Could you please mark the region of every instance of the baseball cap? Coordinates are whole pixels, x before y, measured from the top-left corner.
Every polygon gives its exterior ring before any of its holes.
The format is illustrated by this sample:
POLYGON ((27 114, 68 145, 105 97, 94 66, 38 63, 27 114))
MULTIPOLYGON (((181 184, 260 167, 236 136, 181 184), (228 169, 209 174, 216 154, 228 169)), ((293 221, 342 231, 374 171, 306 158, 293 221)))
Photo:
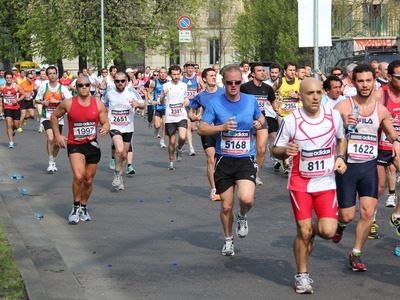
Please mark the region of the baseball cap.
POLYGON ((132 68, 128 68, 128 70, 127 68, 125 72, 128 73, 133 72, 133 69, 132 68))
POLYGON ((12 70, 17 70, 17 68, 15 67, 13 67, 12 70))

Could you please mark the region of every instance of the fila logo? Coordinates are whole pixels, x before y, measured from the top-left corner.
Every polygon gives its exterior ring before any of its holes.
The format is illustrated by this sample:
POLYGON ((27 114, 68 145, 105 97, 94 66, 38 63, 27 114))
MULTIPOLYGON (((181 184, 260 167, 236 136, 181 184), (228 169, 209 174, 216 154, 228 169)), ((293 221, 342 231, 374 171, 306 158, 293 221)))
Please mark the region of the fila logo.
POLYGON ((372 118, 367 118, 369 119, 365 118, 360 118, 362 119, 358 119, 357 124, 361 123, 364 124, 373 124, 373 122, 372 118))

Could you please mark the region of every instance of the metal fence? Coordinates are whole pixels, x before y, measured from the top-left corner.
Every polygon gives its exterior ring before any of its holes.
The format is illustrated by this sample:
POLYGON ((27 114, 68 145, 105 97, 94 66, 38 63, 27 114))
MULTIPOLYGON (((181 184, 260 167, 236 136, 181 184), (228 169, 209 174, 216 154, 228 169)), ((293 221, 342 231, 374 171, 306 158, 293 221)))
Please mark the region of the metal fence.
POLYGON ((353 36, 363 37, 361 36, 370 37, 400 36, 400 16, 396 17, 375 17, 363 18, 355 19, 357 18, 347 17, 343 18, 332 16, 332 36, 347 37, 355 37, 353 36))

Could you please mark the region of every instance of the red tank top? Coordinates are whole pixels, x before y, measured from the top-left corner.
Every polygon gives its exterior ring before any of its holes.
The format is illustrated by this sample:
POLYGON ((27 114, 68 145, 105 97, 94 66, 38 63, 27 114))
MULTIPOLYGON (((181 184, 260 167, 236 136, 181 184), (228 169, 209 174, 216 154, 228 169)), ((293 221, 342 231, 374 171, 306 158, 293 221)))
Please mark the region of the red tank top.
POLYGON ((68 113, 68 126, 69 130, 68 135, 68 144, 85 144, 96 139, 97 137, 97 130, 99 115, 97 100, 93 97, 90 98, 90 104, 87 106, 82 106, 79 102, 77 97, 73 97, 71 107, 68 113))
POLYGON ((4 103, 4 109, 14 110, 18 110, 20 109, 20 105, 18 101, 16 105, 13 105, 13 100, 18 100, 19 96, 19 92, 18 94, 16 87, 15 89, 16 84, 14 83, 11 88, 10 88, 6 86, 3 87, 4 103))
MULTIPOLYGON (((388 110, 391 115, 393 119, 393 125, 397 133, 400 135, 400 102, 398 103, 393 102, 389 95, 388 89, 388 85, 382 85, 381 88, 382 88, 383 104, 388 110)), ((380 129, 379 128, 378 137, 378 149, 381 150, 387 150, 391 151, 393 147, 391 143, 387 140, 385 133, 380 129)))

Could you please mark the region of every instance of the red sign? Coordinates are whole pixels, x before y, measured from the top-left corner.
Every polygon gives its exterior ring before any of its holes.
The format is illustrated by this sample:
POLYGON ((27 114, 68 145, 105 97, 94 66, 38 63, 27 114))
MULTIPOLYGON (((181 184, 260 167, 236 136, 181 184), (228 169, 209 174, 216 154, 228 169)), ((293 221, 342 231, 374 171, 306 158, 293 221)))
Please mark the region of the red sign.
POLYGON ((190 17, 188 16, 179 16, 177 24, 179 29, 182 30, 188 30, 192 27, 193 23, 190 17))

